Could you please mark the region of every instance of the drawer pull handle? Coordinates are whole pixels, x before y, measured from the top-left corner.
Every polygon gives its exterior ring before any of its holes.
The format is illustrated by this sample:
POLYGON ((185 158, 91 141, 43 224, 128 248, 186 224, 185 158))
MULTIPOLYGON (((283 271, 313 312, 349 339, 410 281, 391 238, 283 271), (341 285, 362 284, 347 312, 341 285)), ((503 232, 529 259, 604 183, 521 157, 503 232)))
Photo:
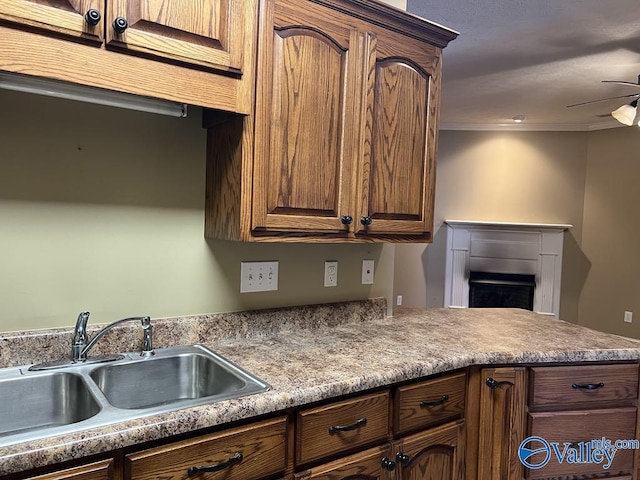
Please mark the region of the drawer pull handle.
POLYGON ((206 466, 190 467, 187 472, 189 476, 194 476, 200 473, 216 472, 232 466, 239 463, 243 460, 243 456, 241 452, 237 452, 227 460, 210 466, 206 466))
POLYGON ((443 404, 450 399, 448 395, 443 395, 440 399, 433 401, 421 401, 419 405, 423 408, 425 407, 438 406, 443 404))
POLYGON ((333 434, 339 432, 352 431, 357 429, 362 426, 366 425, 367 421, 367 417, 362 417, 352 424, 343 426, 330 426, 328 429, 329 434, 333 434))
POLYGON ((396 467, 396 463, 392 460, 385 456, 385 457, 382 458, 381 465, 385 470, 389 471, 393 471, 396 467))
POLYGON ((593 390, 599 389, 604 387, 606 385, 602 382, 595 384, 594 383, 588 384, 575 384, 577 383, 572 384, 572 388, 574 389, 593 390))

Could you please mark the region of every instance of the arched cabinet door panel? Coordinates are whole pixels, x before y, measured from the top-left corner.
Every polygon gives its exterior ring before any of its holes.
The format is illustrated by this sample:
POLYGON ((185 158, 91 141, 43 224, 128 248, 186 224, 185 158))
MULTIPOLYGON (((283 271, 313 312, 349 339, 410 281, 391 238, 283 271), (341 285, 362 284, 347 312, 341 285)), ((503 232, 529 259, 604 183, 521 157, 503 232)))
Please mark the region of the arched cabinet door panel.
POLYGON ((283 2, 266 1, 267 14, 263 20, 256 104, 256 133, 253 231, 287 231, 348 232, 349 225, 342 222, 340 217, 354 214, 349 202, 354 142, 352 138, 356 114, 354 90, 357 77, 356 50, 361 46, 363 36, 351 28, 331 10, 312 4, 298 5, 298 0, 283 2))
POLYGON ((464 480, 464 422, 460 420, 407 437, 393 444, 394 448, 394 459, 397 464, 397 480, 464 480))
POLYGON ((359 213, 359 217, 369 217, 371 223, 358 225, 358 233, 372 235, 393 233, 397 234, 418 235, 431 239, 433 219, 433 190, 435 186, 435 163, 440 79, 439 74, 440 50, 415 39, 403 38, 392 32, 386 32, 381 35, 370 35, 368 46, 368 70, 366 90, 366 134, 359 213))
POLYGON ((147 55, 238 74, 242 73, 243 61, 244 24, 248 16, 254 9, 249 7, 253 3, 242 0, 192 0, 188 2, 177 0, 107 0, 107 17, 105 25, 107 45, 147 55))
POLYGON ((1 0, 0 5, 0 19, 27 27, 41 29, 64 36, 99 44, 103 41, 104 0, 1 0))

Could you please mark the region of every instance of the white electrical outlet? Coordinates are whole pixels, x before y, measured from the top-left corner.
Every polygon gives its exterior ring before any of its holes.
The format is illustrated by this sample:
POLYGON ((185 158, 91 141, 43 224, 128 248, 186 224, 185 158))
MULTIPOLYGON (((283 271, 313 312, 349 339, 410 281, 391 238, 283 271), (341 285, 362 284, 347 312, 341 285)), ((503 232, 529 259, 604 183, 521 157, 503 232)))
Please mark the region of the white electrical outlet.
POLYGON ((324 287, 333 287, 337 286, 338 266, 338 261, 325 261, 324 280, 324 287))
POLYGON ((374 260, 363 260, 362 265, 362 284, 374 284, 374 260))
POLYGON ((269 291, 274 291, 278 290, 278 260, 271 262, 241 262, 241 276, 240 293, 260 292, 269 291))
POLYGON ((396 305, 399 306, 401 306, 403 302, 403 296, 401 295, 397 295, 396 305))
POLYGON ((633 312, 631 311, 625 311, 624 314, 624 322, 628 323, 632 323, 633 321, 633 312))

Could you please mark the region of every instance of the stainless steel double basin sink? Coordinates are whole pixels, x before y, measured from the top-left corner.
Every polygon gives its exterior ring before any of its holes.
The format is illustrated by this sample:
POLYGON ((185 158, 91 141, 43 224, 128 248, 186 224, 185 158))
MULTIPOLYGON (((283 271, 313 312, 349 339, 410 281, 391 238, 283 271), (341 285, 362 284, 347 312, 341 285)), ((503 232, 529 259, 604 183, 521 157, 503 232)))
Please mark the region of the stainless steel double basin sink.
POLYGON ((270 388, 266 383, 203 346, 191 345, 156 350, 153 356, 143 357, 136 353, 124 353, 124 358, 106 363, 76 363, 45 371, 29 371, 28 366, 0 369, 0 447, 88 429, 189 407, 223 401, 266 391, 270 388))

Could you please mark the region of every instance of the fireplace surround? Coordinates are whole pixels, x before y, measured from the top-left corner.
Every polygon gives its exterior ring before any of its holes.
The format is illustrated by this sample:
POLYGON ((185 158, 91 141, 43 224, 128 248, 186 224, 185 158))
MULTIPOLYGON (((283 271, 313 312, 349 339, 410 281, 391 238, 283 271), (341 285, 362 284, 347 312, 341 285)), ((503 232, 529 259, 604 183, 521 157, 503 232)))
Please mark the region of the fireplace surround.
MULTIPOLYGON (((502 276, 508 280, 510 275, 525 276, 534 282, 532 307, 533 311, 558 318, 559 314, 563 243, 564 232, 573 226, 566 224, 546 224, 453 220, 446 220, 447 240, 444 307, 463 308, 469 307, 471 272, 475 278, 482 277, 502 276)), ((500 307, 500 300, 492 299, 500 307)), ((512 306, 508 301, 506 306, 512 306)))

